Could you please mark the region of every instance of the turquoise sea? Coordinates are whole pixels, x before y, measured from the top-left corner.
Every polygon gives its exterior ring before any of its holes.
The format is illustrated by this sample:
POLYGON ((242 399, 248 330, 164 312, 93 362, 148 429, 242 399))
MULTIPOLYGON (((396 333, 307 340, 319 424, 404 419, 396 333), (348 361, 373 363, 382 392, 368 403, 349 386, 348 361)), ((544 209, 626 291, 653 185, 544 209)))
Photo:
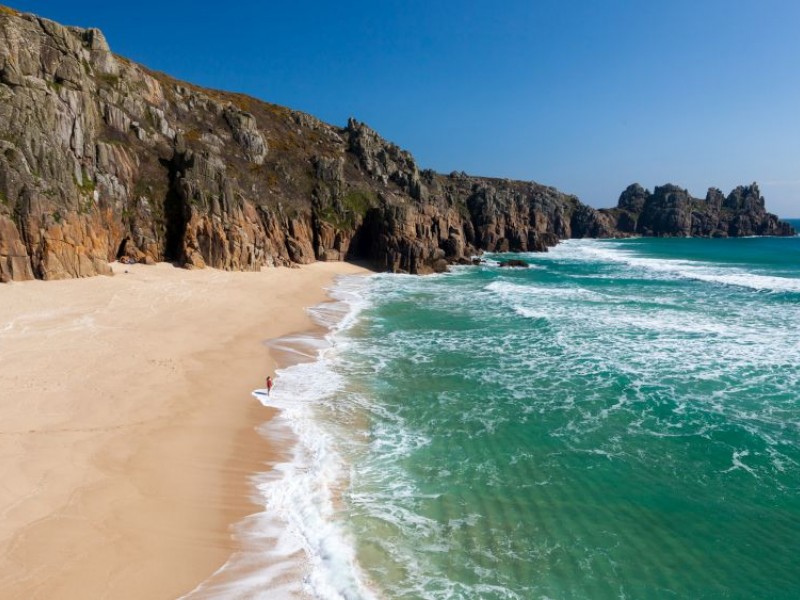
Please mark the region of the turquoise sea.
POLYGON ((541 254, 517 254, 530 269, 499 268, 498 256, 486 255, 489 264, 455 268, 452 273, 427 277, 382 275, 341 280, 333 292, 338 302, 318 308, 317 317, 331 328, 324 346, 313 350, 316 359, 280 372, 274 401, 299 440, 291 461, 261 485, 267 507, 284 519, 306 556, 304 591, 319 598, 465 598, 530 599, 750 598, 795 599, 800 593, 800 238, 573 240, 541 254))

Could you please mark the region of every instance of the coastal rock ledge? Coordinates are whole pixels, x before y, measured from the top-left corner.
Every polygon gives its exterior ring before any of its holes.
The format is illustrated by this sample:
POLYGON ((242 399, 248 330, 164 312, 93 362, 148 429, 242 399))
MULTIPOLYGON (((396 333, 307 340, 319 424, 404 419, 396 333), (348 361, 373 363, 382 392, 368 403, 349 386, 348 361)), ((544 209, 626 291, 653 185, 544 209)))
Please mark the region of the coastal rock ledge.
POLYGON ((623 192, 616 209, 596 210, 551 187, 533 183, 420 170, 411 155, 352 118, 344 128, 331 126, 309 115, 238 94, 204 89, 153 71, 112 53, 100 30, 70 27, 0 6, 0 281, 81 277, 110 273, 109 261, 170 261, 187 267, 244 270, 320 260, 364 259, 383 271, 421 273, 440 271, 481 251, 541 251, 563 239, 576 237, 793 235, 795 230, 767 212, 756 184, 736 189, 726 197, 713 188, 703 202, 668 184, 650 192, 634 184, 623 192))

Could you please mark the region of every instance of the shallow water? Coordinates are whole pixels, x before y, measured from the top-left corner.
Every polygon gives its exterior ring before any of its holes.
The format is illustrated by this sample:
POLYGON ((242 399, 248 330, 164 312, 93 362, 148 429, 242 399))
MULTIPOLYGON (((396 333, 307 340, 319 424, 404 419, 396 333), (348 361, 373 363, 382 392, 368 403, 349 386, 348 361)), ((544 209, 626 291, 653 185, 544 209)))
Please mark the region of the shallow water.
POLYGON ((544 254, 514 255, 530 263, 530 269, 507 270, 490 264, 433 277, 379 276, 341 281, 336 293, 340 302, 326 308, 320 318, 334 328, 318 360, 281 371, 276 402, 300 439, 291 477, 273 478, 261 491, 298 537, 309 557, 305 591, 322 598, 755 598, 800 597, 800 494, 800 239, 749 238, 732 240, 649 239, 569 241, 544 254))

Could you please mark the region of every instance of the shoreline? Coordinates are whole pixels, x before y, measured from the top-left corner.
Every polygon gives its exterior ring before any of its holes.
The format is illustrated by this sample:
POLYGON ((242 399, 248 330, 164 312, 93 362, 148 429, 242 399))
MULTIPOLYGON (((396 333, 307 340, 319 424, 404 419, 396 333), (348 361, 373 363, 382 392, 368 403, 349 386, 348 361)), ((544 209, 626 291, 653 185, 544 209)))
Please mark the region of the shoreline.
MULTIPOLYGON (((250 474, 250 491, 254 494, 253 501, 258 510, 233 524, 236 549, 222 566, 178 600, 191 600, 208 598, 249 597, 267 590, 278 597, 308 597, 307 579, 314 570, 313 565, 317 557, 308 556, 305 540, 297 539, 297 523, 287 522, 262 488, 294 477, 290 474, 296 465, 297 453, 305 451, 301 439, 281 413, 297 400, 291 390, 284 396, 285 379, 280 376, 300 365, 318 362, 323 352, 330 348, 328 335, 333 335, 336 323, 326 321, 325 309, 342 302, 333 296, 331 287, 326 288, 325 299, 305 309, 309 322, 307 329, 290 332, 262 341, 272 362, 275 385, 271 399, 253 394, 255 405, 270 412, 270 416, 256 428, 262 443, 270 447, 269 458, 261 463, 260 468, 250 474)), ((369 274, 358 272, 339 275, 330 284, 335 283, 340 277, 369 274)))
POLYGON ((350 263, 315 263, 296 269, 267 269, 258 273, 235 273, 211 270, 187 271, 169 266, 113 265, 118 276, 65 281, 13 283, 0 288, 0 382, 8 399, 0 404, 0 463, 6 479, 0 497, 3 520, 0 526, 0 585, 10 597, 175 597, 188 593, 214 574, 240 546, 233 538, 234 524, 263 508, 253 503, 253 478, 281 449, 268 445, 256 429, 275 415, 249 395, 275 367, 275 357, 264 341, 317 328, 305 309, 325 301, 326 289, 338 275, 370 272, 350 263))

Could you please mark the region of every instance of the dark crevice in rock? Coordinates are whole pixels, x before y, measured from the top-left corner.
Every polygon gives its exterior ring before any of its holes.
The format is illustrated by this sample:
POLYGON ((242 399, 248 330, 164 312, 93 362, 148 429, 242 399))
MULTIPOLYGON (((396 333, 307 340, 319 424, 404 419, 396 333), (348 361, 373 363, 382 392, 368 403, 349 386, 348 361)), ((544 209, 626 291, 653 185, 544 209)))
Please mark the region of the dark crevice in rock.
POLYGON ((165 236, 164 259, 168 262, 185 263, 185 241, 188 218, 188 208, 184 200, 184 196, 180 188, 180 179, 181 175, 179 155, 177 155, 165 164, 169 172, 169 187, 164 200, 165 236))
POLYGON ((130 238, 126 237, 121 241, 118 250, 116 254, 116 259, 119 260, 126 256, 126 248, 130 238))
POLYGON ((561 239, 577 237, 793 235, 794 229, 766 211, 756 185, 739 187, 727 196, 712 188, 704 201, 676 186, 664 185, 651 192, 638 185, 629 186, 614 209, 597 210, 554 188, 527 181, 472 176, 454 170, 449 176, 419 169, 412 155, 354 119, 341 129, 304 114, 238 94, 199 88, 112 55, 99 30, 81 30, 0 11, 0 81, 7 83, 0 101, 0 280, 81 277, 110 272, 107 262, 116 258, 146 263, 167 259, 188 267, 245 270, 321 260, 365 259, 381 270, 423 273, 442 271, 450 263, 470 264, 469 257, 484 251, 545 251, 561 239))

